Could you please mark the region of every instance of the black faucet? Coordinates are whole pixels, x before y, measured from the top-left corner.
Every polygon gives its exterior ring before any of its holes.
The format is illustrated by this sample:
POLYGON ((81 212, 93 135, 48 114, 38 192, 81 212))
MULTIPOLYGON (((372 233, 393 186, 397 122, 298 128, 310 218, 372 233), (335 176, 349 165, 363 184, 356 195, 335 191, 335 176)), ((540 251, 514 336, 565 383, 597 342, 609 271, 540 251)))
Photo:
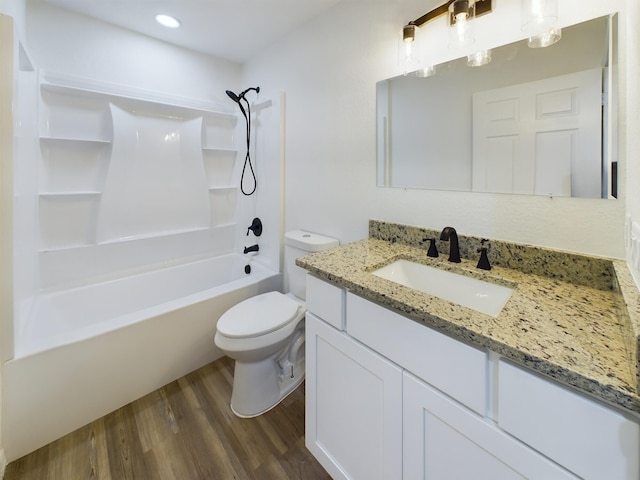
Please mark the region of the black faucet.
POLYGON ((244 249, 243 253, 246 254, 250 252, 258 252, 259 250, 259 245, 257 244, 254 245, 249 247, 244 247, 244 249))
POLYGON ((449 241, 450 247, 448 262, 461 263, 457 232, 453 227, 447 226, 442 231, 440 236, 440 240, 449 241))
POLYGON ((491 266, 488 259, 487 252, 487 248, 484 243, 490 241, 487 239, 481 239, 481 248, 476 251, 480 253, 480 257, 477 266, 477 268, 485 270, 491 270, 491 266))

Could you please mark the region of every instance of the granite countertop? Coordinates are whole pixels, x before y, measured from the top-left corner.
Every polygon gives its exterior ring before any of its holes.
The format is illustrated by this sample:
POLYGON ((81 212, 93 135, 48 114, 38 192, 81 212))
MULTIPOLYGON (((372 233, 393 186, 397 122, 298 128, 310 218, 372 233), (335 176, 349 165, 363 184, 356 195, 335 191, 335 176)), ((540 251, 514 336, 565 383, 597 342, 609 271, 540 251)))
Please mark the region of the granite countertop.
MULTIPOLYGON (((481 348, 486 348, 529 368, 631 412, 640 413, 638 350, 640 319, 640 295, 624 261, 586 257, 594 260, 597 267, 581 265, 575 268, 575 274, 590 280, 583 282, 549 271, 531 273, 531 268, 539 268, 540 261, 531 262, 536 266, 518 269, 495 265, 501 263, 494 258, 491 271, 477 270, 477 253, 471 261, 464 258, 460 264, 448 263, 446 254, 433 258, 426 257, 426 248, 400 242, 397 238, 370 238, 299 258, 296 263, 318 277, 453 337, 481 348), (398 259, 404 259, 467 275, 515 289, 512 296, 496 318, 372 275, 371 271, 398 259)), ((572 255, 580 260, 561 261, 567 270, 584 259, 572 255)), ((544 250, 538 249, 536 255, 544 255, 544 250)), ((549 251, 549 255, 559 255, 558 251, 549 251)), ((421 230, 418 237, 430 232, 421 230)), ((461 239, 461 252, 466 249, 461 239)), ((505 245, 497 245, 497 251, 505 245)))

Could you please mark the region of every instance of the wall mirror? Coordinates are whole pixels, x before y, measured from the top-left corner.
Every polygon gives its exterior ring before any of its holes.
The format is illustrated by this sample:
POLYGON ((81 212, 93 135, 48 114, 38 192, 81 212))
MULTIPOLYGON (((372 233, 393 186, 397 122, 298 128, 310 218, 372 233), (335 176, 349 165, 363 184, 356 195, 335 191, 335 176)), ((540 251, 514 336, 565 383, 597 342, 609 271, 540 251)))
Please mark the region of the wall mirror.
POLYGON ((528 48, 527 39, 493 49, 491 63, 481 67, 467 67, 465 57, 437 65, 433 76, 425 77, 409 74, 377 82, 377 185, 390 187, 595 198, 615 198, 617 194, 617 169, 615 123, 616 113, 616 15, 598 18, 563 29, 561 41, 547 48, 528 48))

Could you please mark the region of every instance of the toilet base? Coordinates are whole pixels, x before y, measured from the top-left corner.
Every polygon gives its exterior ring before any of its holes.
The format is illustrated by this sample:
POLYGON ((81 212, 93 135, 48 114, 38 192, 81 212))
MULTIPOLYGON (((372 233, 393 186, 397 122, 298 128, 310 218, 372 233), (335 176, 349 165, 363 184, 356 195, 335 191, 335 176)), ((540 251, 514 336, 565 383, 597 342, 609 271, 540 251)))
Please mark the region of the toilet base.
POLYGON ((258 416, 274 408, 300 385, 305 378, 304 357, 294 365, 290 364, 281 366, 282 360, 277 355, 259 362, 244 363, 239 361, 235 362, 233 389, 230 407, 235 415, 242 418, 250 418, 258 416))

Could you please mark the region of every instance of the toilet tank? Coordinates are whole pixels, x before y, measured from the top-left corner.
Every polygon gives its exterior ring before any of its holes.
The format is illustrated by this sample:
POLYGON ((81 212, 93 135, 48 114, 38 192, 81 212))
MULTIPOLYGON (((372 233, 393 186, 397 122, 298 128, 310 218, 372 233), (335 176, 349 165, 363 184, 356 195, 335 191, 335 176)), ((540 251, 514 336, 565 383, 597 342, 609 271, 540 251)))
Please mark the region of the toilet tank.
POLYGON ((306 271, 295 264, 296 258, 310 254, 319 251, 328 249, 339 245, 339 240, 314 233, 298 230, 285 232, 285 245, 284 249, 285 255, 285 265, 287 284, 284 291, 290 292, 301 300, 305 299, 306 280, 305 279, 306 271))

